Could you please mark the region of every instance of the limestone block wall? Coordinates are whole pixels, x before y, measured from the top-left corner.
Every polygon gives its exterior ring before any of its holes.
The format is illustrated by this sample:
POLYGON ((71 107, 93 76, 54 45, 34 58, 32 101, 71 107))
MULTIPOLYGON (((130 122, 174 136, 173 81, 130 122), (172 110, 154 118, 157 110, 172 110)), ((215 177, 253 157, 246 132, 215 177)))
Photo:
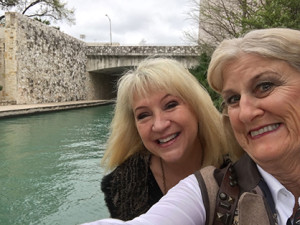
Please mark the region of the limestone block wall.
POLYGON ((4 83, 3 97, 8 101, 20 104, 59 102, 81 100, 87 99, 87 86, 88 78, 86 71, 87 58, 84 51, 86 44, 79 40, 63 33, 56 29, 48 26, 22 15, 15 13, 6 13, 5 36, 5 72, 3 77, 4 83))

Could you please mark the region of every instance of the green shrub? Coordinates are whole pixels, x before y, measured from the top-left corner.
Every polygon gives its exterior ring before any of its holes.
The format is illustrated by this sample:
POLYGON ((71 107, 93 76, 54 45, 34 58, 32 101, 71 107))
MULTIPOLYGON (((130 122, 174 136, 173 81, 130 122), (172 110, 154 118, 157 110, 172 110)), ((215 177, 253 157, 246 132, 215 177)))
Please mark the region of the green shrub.
POLYGON ((202 53, 199 58, 199 65, 196 67, 192 69, 190 69, 190 71, 198 80, 206 89, 210 95, 217 109, 220 110, 222 99, 220 95, 210 88, 207 81, 207 72, 211 57, 206 54, 207 53, 202 53))

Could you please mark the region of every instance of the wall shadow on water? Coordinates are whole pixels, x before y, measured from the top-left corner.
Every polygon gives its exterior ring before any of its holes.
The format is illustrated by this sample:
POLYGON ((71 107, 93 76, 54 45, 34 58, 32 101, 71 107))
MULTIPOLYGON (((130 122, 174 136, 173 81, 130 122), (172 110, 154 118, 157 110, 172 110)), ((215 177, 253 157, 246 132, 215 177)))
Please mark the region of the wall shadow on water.
POLYGON ((100 182, 103 175, 103 170, 100 166, 100 160, 103 154, 109 130, 109 126, 112 116, 113 105, 93 107, 35 115, 4 119, 0 119, 0 224, 10 225, 25 224, 39 224, 52 225, 56 224, 71 225, 92 221, 109 216, 103 199, 103 195, 100 189, 100 182))

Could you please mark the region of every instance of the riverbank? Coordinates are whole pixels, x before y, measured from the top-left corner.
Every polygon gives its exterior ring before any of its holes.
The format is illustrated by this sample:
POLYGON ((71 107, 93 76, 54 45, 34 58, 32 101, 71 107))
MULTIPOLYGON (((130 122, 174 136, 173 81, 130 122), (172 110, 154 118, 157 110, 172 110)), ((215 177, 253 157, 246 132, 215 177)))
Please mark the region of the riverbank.
POLYGON ((72 109, 87 107, 98 106, 100 105, 111 104, 115 101, 112 100, 92 100, 88 101, 82 101, 62 102, 52 103, 38 104, 18 105, 14 105, 0 106, 0 119, 2 118, 19 116, 46 112, 57 111, 72 109))

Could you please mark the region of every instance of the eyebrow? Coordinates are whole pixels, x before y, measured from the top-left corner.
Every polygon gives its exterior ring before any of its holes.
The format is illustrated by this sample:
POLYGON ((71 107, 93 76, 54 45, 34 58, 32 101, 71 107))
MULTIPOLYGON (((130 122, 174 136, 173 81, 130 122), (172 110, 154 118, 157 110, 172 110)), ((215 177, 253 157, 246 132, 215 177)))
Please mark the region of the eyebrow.
MULTIPOLYGON (((259 79, 260 77, 265 75, 272 74, 279 76, 279 75, 281 75, 276 72, 271 70, 267 70, 265 71, 260 73, 251 78, 250 80, 252 83, 259 79)), ((226 90, 226 89, 223 91, 221 91, 221 95, 224 96, 222 95, 226 95, 230 94, 234 92, 234 90, 230 89, 226 90)))
MULTIPOLYGON (((147 106, 142 106, 144 105, 140 106, 139 106, 134 109, 134 113, 135 112, 140 109, 147 108, 147 106)), ((164 97, 161 98, 160 102, 161 102, 168 97, 172 95, 167 93, 164 97)))

